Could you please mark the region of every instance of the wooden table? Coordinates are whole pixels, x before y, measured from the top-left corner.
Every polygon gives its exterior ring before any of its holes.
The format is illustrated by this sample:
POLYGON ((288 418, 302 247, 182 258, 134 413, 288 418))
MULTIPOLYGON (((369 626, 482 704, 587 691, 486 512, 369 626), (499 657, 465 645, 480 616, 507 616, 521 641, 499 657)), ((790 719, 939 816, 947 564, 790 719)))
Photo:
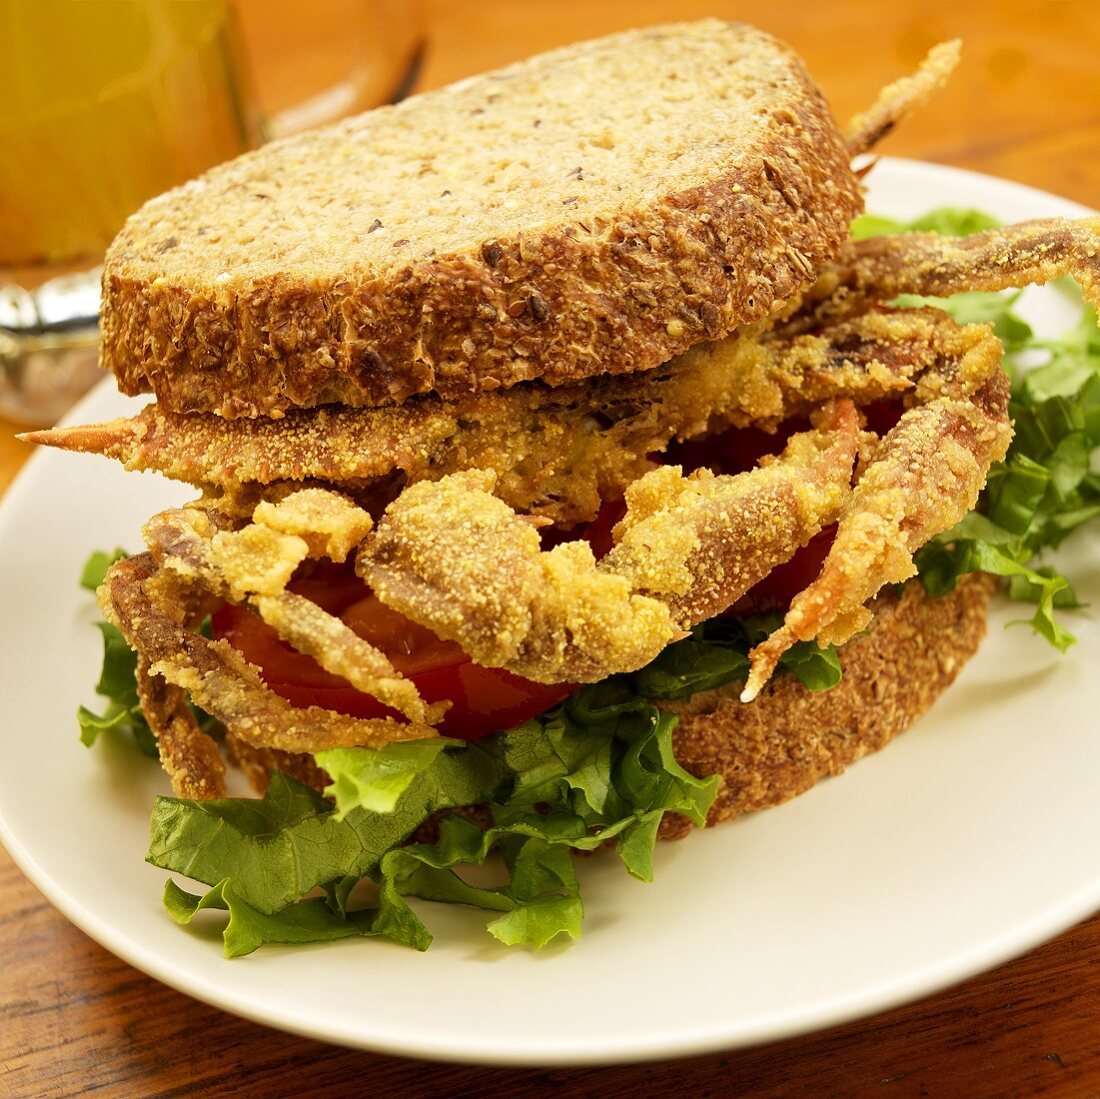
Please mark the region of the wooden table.
MULTIPOLYGON (((1100 916, 1029 955, 940 995, 868 1020, 756 1049, 643 1066, 522 1071, 432 1064, 348 1051, 263 1028, 192 1001, 118 961, 55 913, 0 851, 0 1095, 38 1097, 92 1092, 106 1096, 230 1095, 545 1096, 549 1088, 561 1096, 718 1095, 1073 1096, 1100 1095, 1100 916)), ((930 43, 960 35, 966 42, 963 69, 930 108, 887 141, 884 151, 1000 174, 1100 207, 1100 4, 1081 2, 981 2, 953 0, 807 2, 803 0, 757 2, 617 0, 428 0, 431 47, 421 85, 431 87, 557 44, 632 25, 712 14, 758 23, 797 47, 843 119, 869 102, 881 85, 911 68, 930 43)), ((0 488, 7 484, 27 455, 8 424, 0 423, 0 488)), ((495 1005, 473 1005, 491 1027, 495 1005)), ((1083 850, 1091 857, 1096 837, 1082 837, 1083 850)))

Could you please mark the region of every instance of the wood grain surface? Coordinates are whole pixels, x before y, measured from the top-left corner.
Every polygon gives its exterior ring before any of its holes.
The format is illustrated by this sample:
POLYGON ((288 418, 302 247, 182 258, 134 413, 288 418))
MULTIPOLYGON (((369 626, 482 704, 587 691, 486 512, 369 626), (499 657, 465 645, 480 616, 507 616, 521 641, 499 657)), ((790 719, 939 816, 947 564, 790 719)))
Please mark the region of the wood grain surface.
MULTIPOLYGON (((56 914, 0 850, 0 1097, 117 1096, 599 1096, 610 1099, 654 1095, 727 1096, 1100 1096, 1100 916, 1022 958, 934 997, 868 1020, 759 1048, 656 1064, 588 1069, 518 1070, 432 1064, 349 1051, 277 1032, 193 1002, 117 960, 56 914)), ((911 68, 933 41, 956 36, 964 38, 964 67, 933 105, 894 134, 881 151, 966 167, 1025 182, 1100 207, 1100 5, 1088 0, 1053 2, 783 0, 755 3, 636 0, 430 0, 424 6, 431 44, 420 87, 436 85, 556 45, 623 27, 711 14, 753 22, 789 41, 804 57, 842 119, 869 103, 880 86, 911 68)), ((0 490, 27 457, 10 424, 0 421, 0 490)), ((488 1028, 501 1004, 477 1004, 488 1028)), ((316 19, 324 4, 301 4, 301 19, 316 19)), ((1082 837, 1082 857, 1095 858, 1095 837, 1082 837)))

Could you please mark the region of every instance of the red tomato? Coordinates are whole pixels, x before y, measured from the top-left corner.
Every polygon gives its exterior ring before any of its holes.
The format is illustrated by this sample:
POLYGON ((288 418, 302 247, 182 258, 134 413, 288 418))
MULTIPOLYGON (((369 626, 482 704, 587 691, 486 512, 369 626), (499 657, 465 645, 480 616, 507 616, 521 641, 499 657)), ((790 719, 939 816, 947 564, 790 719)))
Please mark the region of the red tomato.
POLYGON ((897 423, 904 411, 904 407, 897 401, 883 400, 866 405, 861 409, 867 421, 867 427, 881 437, 893 428, 897 423))
MULTIPOLYGON (((443 735, 472 740, 517 725, 555 705, 575 690, 574 684, 538 684, 503 670, 476 665, 455 642, 441 641, 435 634, 382 604, 349 569, 323 562, 306 570, 287 586, 343 618, 354 631, 387 653, 396 668, 411 679, 427 702, 451 700, 452 704, 439 728, 443 735)), ((401 716, 341 678, 325 671, 315 661, 282 642, 273 630, 248 609, 225 603, 211 618, 214 636, 226 640, 261 670, 264 681, 275 693, 301 708, 315 705, 360 718, 401 716)))
POLYGON ((606 501, 601 507, 595 518, 578 532, 579 536, 588 541, 595 557, 599 559, 606 555, 613 547, 612 531, 615 526, 626 514, 626 505, 624 500, 606 501))
MULTIPOLYGON (((738 473, 754 468, 763 455, 780 453, 791 435, 809 428, 808 420, 794 419, 780 424, 776 432, 768 433, 756 428, 730 429, 715 436, 673 445, 668 450, 667 461, 685 466, 685 471, 705 467, 716 473, 738 473)), ((794 596, 816 579, 835 537, 837 526, 833 524, 823 529, 786 562, 776 568, 735 603, 721 617, 762 614, 786 610, 794 596)), ((902 408, 897 402, 881 401, 863 408, 869 427, 881 435, 890 430, 901 416, 902 408)))
POLYGON ((794 596, 817 578, 835 537, 837 528, 834 524, 824 528, 786 562, 776 567, 719 617, 733 617, 763 614, 786 610, 794 596))

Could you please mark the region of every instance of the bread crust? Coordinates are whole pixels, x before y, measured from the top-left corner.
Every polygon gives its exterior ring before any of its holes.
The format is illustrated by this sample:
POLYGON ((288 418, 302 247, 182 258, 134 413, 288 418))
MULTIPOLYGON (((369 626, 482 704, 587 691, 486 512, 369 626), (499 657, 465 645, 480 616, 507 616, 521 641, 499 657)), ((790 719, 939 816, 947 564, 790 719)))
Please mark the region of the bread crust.
MULTIPOLYGON (((841 648, 843 680, 828 692, 810 692, 789 674, 775 677, 752 704, 739 703, 740 682, 658 706, 681 717, 673 739, 677 759, 688 771, 701 777, 719 773, 723 781, 707 820, 712 824, 778 805, 806 791, 824 776, 839 774, 864 755, 879 750, 916 720, 954 680, 965 663, 974 655, 986 630, 988 601, 996 586, 996 579, 982 574, 964 575, 953 592, 941 597, 929 597, 918 580, 908 583, 900 597, 883 593, 873 605, 876 614, 870 629, 841 648)), ((685 818, 667 813, 660 832, 664 838, 683 838, 694 826, 685 818)))
POLYGON ((286 409, 332 403, 372 407, 433 390, 448 399, 537 377, 554 385, 593 375, 650 369, 698 342, 761 318, 812 282, 818 267, 836 253, 863 201, 845 145, 821 95, 792 51, 756 29, 710 20, 624 33, 572 47, 258 150, 152 202, 131 218, 108 252, 104 273, 101 358, 128 395, 152 390, 166 409, 234 416, 276 415, 286 409), (553 98, 579 86, 610 117, 608 134, 585 137, 593 164, 608 164, 603 180, 553 163, 524 168, 563 176, 541 189, 538 209, 509 214, 505 182, 486 182, 480 158, 470 162, 470 148, 517 141, 562 105, 553 98), (462 196, 464 215, 423 226, 404 212, 410 195, 365 194, 354 182, 376 162, 397 173, 417 195, 415 166, 451 165, 442 194, 462 196), (645 123, 648 101, 661 116, 645 140, 670 145, 663 182, 630 193, 630 155, 612 151, 645 123), (683 137, 683 115, 670 115, 669 81, 690 96, 692 134, 683 137), (454 143, 424 151, 427 136, 461 114, 463 126, 454 143), (701 142, 709 151, 705 166, 692 160, 701 142), (336 180, 318 174, 318 163, 331 163, 336 180))

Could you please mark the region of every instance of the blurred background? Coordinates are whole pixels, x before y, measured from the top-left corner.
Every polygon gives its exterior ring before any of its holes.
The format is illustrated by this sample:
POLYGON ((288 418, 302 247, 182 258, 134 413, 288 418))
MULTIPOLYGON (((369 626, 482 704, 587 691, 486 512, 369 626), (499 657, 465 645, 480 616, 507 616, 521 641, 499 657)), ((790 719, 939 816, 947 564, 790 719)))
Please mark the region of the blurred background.
POLYGON ((30 425, 53 422, 97 377, 96 358, 99 260, 126 217, 148 199, 262 143, 405 96, 415 80, 424 46, 423 11, 411 0, 102 0, 0 0, 0 242, 0 413, 30 425))
POLYGON ((713 15, 755 23, 795 46, 843 120, 867 106, 884 84, 913 69, 933 43, 955 36, 964 39, 963 64, 934 106, 908 121, 884 143, 882 151, 966 167, 1043 187, 1096 207, 1094 164, 1100 162, 1100 6, 1091 0, 968 0, 822 0, 679 0, 336 0, 0 0, 0 142, 0 460, 0 473, 17 465, 22 452, 11 438, 14 423, 50 423, 98 376, 95 360, 98 259, 125 217, 149 197, 257 144, 576 40, 638 25, 713 15))
POLYGON ((755 24, 789 43, 801 55, 842 121, 869 105, 883 86, 916 66, 932 44, 954 37, 963 38, 963 60, 946 90, 923 112, 906 121, 882 146, 882 152, 969 167, 1049 189, 1092 206, 1100 206, 1094 183, 1100 146, 1100 5, 1093 0, 727 0, 482 0, 426 0, 424 7, 431 43, 419 86, 432 87, 575 40, 657 22, 713 16, 755 24))

